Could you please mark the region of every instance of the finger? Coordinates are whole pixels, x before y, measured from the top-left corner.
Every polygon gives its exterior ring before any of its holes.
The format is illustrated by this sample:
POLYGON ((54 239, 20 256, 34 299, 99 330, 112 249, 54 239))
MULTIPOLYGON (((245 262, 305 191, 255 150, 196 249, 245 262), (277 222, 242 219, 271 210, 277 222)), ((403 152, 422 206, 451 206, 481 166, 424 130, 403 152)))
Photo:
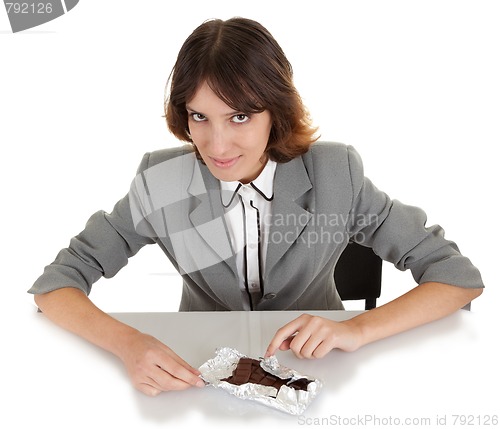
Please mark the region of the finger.
POLYGON ((333 322, 317 317, 311 317, 306 325, 291 343, 290 347, 295 354, 301 357, 310 359, 322 357, 328 353, 335 345, 333 332, 337 325, 333 322))
POLYGON ((290 349, 290 344, 294 337, 295 336, 292 336, 283 341, 281 345, 279 346, 279 350, 284 351, 286 351, 290 349))
MULTIPOLYGON (((159 365, 158 365, 160 369, 170 375, 175 379, 187 384, 186 388, 192 386, 200 387, 204 387, 206 385, 200 377, 199 379, 199 371, 195 370, 197 373, 192 372, 195 369, 190 366, 181 359, 181 360, 187 367, 180 363, 174 359, 167 359, 159 365)), ((176 382, 174 383, 177 387, 176 391, 177 390, 185 387, 180 383, 176 382)))
POLYGON ((306 348, 309 341, 312 341, 312 333, 308 329, 304 328, 296 334, 290 343, 290 348, 295 355, 297 357, 301 359, 305 357, 308 357, 307 354, 304 354, 304 348, 306 348))
POLYGON ((313 353, 313 357, 316 358, 322 358, 325 356, 334 348, 331 342, 326 341, 322 341, 316 348, 313 353))
MULTIPOLYGON (((314 335, 310 335, 303 343, 298 351, 298 346, 296 352, 299 353, 301 358, 313 359, 317 357, 315 352, 322 342, 322 338, 314 335)), ((292 352, 294 349, 294 345, 291 345, 292 352)))
POLYGON ((137 388, 137 389, 148 396, 153 396, 151 397, 157 396, 160 392, 161 394, 161 390, 149 384, 145 383, 141 383, 135 387, 137 388))
POLYGON ((281 345, 293 335, 297 333, 299 329, 303 326, 304 322, 303 318, 304 317, 300 316, 277 330, 268 347, 264 356, 267 357, 274 355, 276 351, 281 347, 281 345))
MULTIPOLYGON (((268 357, 273 356, 278 349, 283 350, 288 350, 290 343, 293 339, 293 335, 287 335, 286 333, 282 334, 278 331, 273 338, 267 348, 264 357, 268 357)), ((295 332, 292 333, 295 334, 295 332)))
POLYGON ((176 377, 163 369, 159 367, 155 367, 157 368, 152 369, 149 374, 146 378, 145 384, 148 384, 157 389, 161 391, 185 390, 189 388, 193 387, 193 385, 187 382, 176 377))

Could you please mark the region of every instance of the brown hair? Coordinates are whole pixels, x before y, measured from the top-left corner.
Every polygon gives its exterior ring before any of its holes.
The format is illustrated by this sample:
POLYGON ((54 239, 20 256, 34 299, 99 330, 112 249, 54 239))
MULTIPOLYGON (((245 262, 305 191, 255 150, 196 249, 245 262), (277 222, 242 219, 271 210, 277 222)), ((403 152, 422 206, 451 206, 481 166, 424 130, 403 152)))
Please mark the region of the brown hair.
POLYGON ((186 105, 194 96, 201 84, 206 81, 214 92, 231 108, 246 114, 257 113, 268 110, 271 115, 273 123, 266 151, 270 159, 279 162, 286 162, 305 153, 313 142, 317 140, 315 135, 317 128, 312 127, 310 117, 293 83, 293 73, 292 68, 281 48, 271 34, 260 24, 252 20, 241 18, 233 18, 225 21, 217 19, 204 22, 187 38, 180 50, 170 77, 170 94, 165 103, 165 113, 169 129, 181 141, 192 142, 189 132, 186 105))

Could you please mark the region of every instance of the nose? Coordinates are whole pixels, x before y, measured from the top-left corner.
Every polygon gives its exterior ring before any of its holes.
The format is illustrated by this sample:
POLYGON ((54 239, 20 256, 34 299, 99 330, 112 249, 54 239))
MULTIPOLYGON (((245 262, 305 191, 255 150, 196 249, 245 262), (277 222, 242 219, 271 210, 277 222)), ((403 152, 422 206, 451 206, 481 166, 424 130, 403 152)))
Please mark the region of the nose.
POLYGON ((210 132, 210 146, 211 152, 213 156, 221 156, 229 152, 230 146, 230 137, 227 132, 222 125, 212 124, 210 132))

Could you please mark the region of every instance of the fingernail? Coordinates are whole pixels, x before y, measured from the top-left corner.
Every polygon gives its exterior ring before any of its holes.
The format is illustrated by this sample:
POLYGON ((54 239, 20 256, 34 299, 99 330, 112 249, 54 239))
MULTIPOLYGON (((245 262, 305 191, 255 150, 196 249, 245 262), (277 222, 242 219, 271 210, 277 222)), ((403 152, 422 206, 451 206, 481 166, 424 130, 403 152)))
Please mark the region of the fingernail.
POLYGON ((196 382, 196 386, 199 387, 205 387, 205 384, 203 380, 201 379, 200 379, 196 382))

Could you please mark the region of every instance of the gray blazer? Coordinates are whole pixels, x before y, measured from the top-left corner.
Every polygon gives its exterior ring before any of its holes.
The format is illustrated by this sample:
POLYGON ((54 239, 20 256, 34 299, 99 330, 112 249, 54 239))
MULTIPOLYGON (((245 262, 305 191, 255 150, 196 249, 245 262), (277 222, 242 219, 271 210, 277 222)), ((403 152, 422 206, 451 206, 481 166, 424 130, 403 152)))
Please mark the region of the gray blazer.
MULTIPOLYGON (((350 240, 370 247, 383 259, 391 262, 400 270, 410 269, 417 283, 433 281, 473 288, 483 287, 480 274, 467 258, 461 255, 455 243, 446 240, 441 226, 425 227, 426 215, 421 209, 403 204, 380 191, 364 175, 361 159, 352 147, 336 143, 316 142, 305 155, 277 166, 272 205, 272 224, 270 228, 262 296, 255 310, 318 310, 343 308, 334 283, 334 269, 339 256, 350 240)), ((112 277, 146 244, 157 243, 183 277, 183 289, 180 311, 243 310, 241 292, 239 288, 235 260, 224 216, 219 182, 195 156, 190 145, 177 148, 161 150, 145 155, 128 194, 116 204, 111 213, 97 212, 89 220, 84 230, 72 239, 68 248, 62 250, 30 289, 30 293, 42 293, 66 286, 79 288, 89 295, 92 286, 101 276, 112 277)))

